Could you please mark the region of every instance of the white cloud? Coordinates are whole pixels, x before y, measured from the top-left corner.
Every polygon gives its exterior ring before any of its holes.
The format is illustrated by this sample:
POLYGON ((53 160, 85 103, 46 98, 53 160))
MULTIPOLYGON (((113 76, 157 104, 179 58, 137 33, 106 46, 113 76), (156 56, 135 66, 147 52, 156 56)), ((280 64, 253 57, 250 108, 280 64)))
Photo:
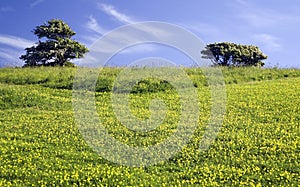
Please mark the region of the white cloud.
MULTIPOLYGON (((114 6, 107 4, 98 4, 98 8, 106 14, 121 23, 126 24, 131 24, 130 29, 126 29, 118 31, 111 33, 110 38, 105 38, 103 42, 92 46, 96 52, 107 54, 115 51, 119 49, 118 45, 119 46, 123 46, 129 44, 135 45, 136 44, 143 44, 142 40, 146 42, 153 41, 171 41, 180 43, 184 43, 173 30, 165 30, 169 28, 162 24, 161 27, 151 25, 151 21, 147 24, 136 24, 138 19, 134 18, 123 13, 118 11, 114 6)), ((126 54, 141 54, 156 51, 161 49, 157 46, 153 45, 137 45, 135 46, 124 49, 121 53, 126 54)), ((216 31, 218 29, 206 26, 201 27, 202 31, 205 30, 206 33, 212 32, 212 30, 216 31)), ((90 28, 97 28, 96 20, 90 19, 90 24, 90 28)), ((192 28, 195 30, 196 26, 192 28)))
POLYGON ((156 46, 149 44, 151 45, 147 44, 149 45, 140 45, 132 46, 121 51, 120 54, 130 54, 143 53, 152 52, 156 50, 157 48, 156 46))
MULTIPOLYGON (((124 24, 132 24, 137 23, 137 19, 133 18, 132 17, 118 11, 117 10, 114 6, 107 4, 98 4, 98 6, 100 9, 101 10, 113 18, 120 22, 124 24)), ((165 37, 169 35, 170 35, 170 33, 158 28, 154 28, 151 26, 142 25, 144 26, 135 27, 133 24, 132 26, 132 31, 136 30, 136 31, 140 32, 141 31, 145 33, 150 34, 157 37, 165 37)), ((134 37, 131 33, 130 35, 134 37)))
POLYGON ((30 4, 30 8, 32 8, 45 1, 43 0, 36 0, 30 4))
POLYGON ((250 24, 256 27, 264 27, 275 26, 279 24, 277 23, 283 23, 288 22, 294 19, 294 18, 287 15, 281 15, 283 14, 273 12, 273 11, 258 10, 253 12, 242 13, 241 12, 240 17, 250 24))
POLYGON ((18 50, 13 49, 1 48, 0 49, 0 67, 3 66, 21 66, 22 64, 21 60, 18 58, 21 56, 22 52, 18 50))
POLYGON ((231 6, 235 8, 238 12, 236 16, 252 26, 260 28, 265 27, 278 26, 278 24, 284 24, 289 23, 289 24, 297 20, 297 16, 293 15, 293 13, 285 12, 280 11, 280 12, 270 8, 265 8, 261 6, 256 5, 248 1, 242 0, 236 0, 235 3, 230 3, 231 6))
POLYGON ((9 61, 14 61, 19 57, 17 56, 21 53, 16 51, 17 50, 11 50, 3 48, 0 48, 0 54, 1 58, 5 59, 9 61))
POLYGON ((107 14, 111 16, 117 20, 122 23, 129 24, 137 21, 136 20, 131 17, 116 10, 112 5, 102 4, 98 4, 98 7, 107 14))
POLYGON ((208 37, 214 37, 219 36, 223 34, 221 29, 218 27, 214 25, 208 23, 198 22, 191 22, 189 23, 178 23, 178 25, 182 26, 197 34, 198 35, 208 37))
POLYGON ((241 5, 248 5, 248 3, 244 0, 236 0, 236 4, 237 3, 241 5))
POLYGON ((86 34, 88 35, 83 35, 79 38, 83 39, 79 41, 81 42, 87 46, 89 46, 99 39, 100 37, 101 39, 101 36, 97 34, 86 34))
POLYGON ((98 42, 94 43, 93 47, 91 50, 96 52, 103 53, 107 54, 117 52, 118 50, 123 50, 122 53, 127 54, 137 54, 145 53, 159 49, 159 47, 152 45, 143 45, 144 43, 148 44, 152 42, 154 43, 157 41, 171 41, 181 43, 181 39, 177 37, 173 30, 171 31, 167 31, 163 23, 160 28, 159 26, 153 26, 150 22, 143 24, 133 24, 128 27, 122 27, 113 31, 108 34, 110 35, 104 35, 98 42), (127 47, 132 45, 135 47, 127 47), (123 49, 124 47, 127 49, 123 49))
POLYGON ((265 48, 269 51, 277 51, 281 49, 282 47, 280 43, 279 42, 280 39, 272 35, 263 33, 264 34, 257 34, 253 35, 253 39, 259 43, 265 48))
POLYGON ((0 34, 0 47, 1 45, 0 52, 0 65, 6 65, 4 66, 11 65, 21 65, 17 63, 20 62, 19 56, 20 56, 25 48, 31 46, 35 43, 31 41, 26 39, 14 36, 8 35, 4 35, 0 34))
POLYGON ((14 36, 8 35, 6 35, 0 34, 0 44, 4 44, 12 47, 20 49, 24 49, 25 48, 33 45, 35 43, 31 41, 26 39, 14 36))
POLYGON ((100 26, 96 19, 91 15, 90 17, 89 15, 89 21, 86 23, 86 27, 87 29, 92 31, 98 34, 102 35, 108 31, 106 30, 100 26))
MULTIPOLYGON (((116 32, 118 33, 112 37, 114 38, 118 38, 117 40, 115 39, 110 40, 106 38, 106 40, 99 47, 97 43, 93 46, 95 51, 108 54, 109 53, 114 52, 123 44, 130 43, 134 45, 137 38, 141 38, 140 34, 150 34, 148 33, 161 35, 167 33, 162 33, 162 31, 154 30, 149 30, 152 28, 136 27, 132 26, 132 28, 130 31, 126 30, 125 32, 116 32)), ((103 28, 93 16, 90 16, 88 21, 85 26, 88 30, 93 32, 94 34, 90 34, 83 37, 86 40, 91 43, 93 43, 99 40, 100 36, 109 31, 103 28)), ((122 13, 116 10, 116 8, 111 5, 105 4, 98 4, 98 8, 105 13, 110 16, 114 19, 124 24, 131 24, 137 22, 133 18, 122 13)), ((137 46, 124 49, 120 53, 125 54, 129 54, 146 53, 155 50, 155 46, 145 45, 137 45, 137 46)))
POLYGON ((11 12, 15 10, 15 9, 9 6, 4 6, 6 7, 0 7, 0 12, 11 12))

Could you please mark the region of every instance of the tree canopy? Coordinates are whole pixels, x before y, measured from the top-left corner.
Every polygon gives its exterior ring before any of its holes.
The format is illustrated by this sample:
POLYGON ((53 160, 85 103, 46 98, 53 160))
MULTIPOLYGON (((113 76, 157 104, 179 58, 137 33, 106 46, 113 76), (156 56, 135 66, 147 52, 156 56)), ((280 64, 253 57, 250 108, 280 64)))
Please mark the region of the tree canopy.
POLYGON ((25 64, 24 66, 56 66, 75 65, 69 61, 72 59, 84 57, 82 56, 89 50, 85 46, 76 41, 70 38, 76 34, 66 23, 61 20, 57 19, 53 19, 48 21, 44 24, 36 27, 32 32, 38 37, 39 41, 33 46, 25 49, 26 53, 25 55, 20 56, 20 59, 24 60, 25 64))
POLYGON ((256 46, 248 45, 244 45, 227 42, 220 42, 222 43, 218 43, 208 44, 205 48, 205 49, 201 51, 201 54, 203 54, 203 58, 207 58, 215 60, 216 65, 227 66, 263 66, 264 64, 263 60, 267 59, 267 56, 256 46))

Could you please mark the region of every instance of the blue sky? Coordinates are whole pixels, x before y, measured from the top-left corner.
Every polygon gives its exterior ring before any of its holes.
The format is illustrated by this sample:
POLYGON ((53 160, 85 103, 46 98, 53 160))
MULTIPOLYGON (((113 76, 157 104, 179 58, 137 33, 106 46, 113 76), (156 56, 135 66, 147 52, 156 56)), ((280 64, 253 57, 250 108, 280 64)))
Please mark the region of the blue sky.
MULTIPOLYGON (((244 44, 257 45, 269 58, 265 61, 267 66, 277 66, 286 68, 291 67, 296 67, 300 68, 300 63, 298 63, 300 23, 300 1, 296 0, 287 1, 285 0, 251 0, 230 0, 226 1, 218 0, 201 1, 197 0, 176 1, 166 0, 160 1, 156 0, 150 1, 132 0, 128 1, 112 0, 0 0, 0 21, 2 26, 0 28, 0 66, 7 66, 22 65, 22 62, 17 58, 24 53, 24 48, 32 45, 37 41, 37 37, 31 32, 33 28, 53 18, 58 18, 64 20, 77 33, 74 37, 74 39, 84 44, 88 47, 102 35, 111 30, 130 23, 145 21, 162 21, 178 25, 185 28, 200 37, 205 43, 209 43, 227 41, 244 44)), ((120 56, 115 58, 111 63, 118 63, 123 60, 131 61, 146 56, 160 56, 163 54, 157 49, 163 49, 164 52, 174 50, 148 44, 146 45, 129 49, 120 56)))

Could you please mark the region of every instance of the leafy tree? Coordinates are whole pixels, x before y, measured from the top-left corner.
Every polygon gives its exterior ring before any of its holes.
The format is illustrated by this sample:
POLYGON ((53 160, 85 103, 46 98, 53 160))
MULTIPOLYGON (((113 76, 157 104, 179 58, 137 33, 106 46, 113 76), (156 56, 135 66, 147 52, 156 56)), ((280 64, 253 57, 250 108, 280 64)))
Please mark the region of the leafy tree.
POLYGON ((248 45, 244 45, 227 42, 220 42, 222 43, 218 43, 208 44, 205 49, 201 51, 201 54, 204 54, 203 58, 215 59, 217 65, 226 66, 263 66, 264 64, 263 60, 267 59, 267 56, 261 52, 259 48, 256 46, 248 45))
POLYGON ((36 27, 32 32, 40 39, 34 46, 26 48, 26 54, 21 56, 20 59, 24 60, 25 64, 24 66, 41 66, 39 65, 46 66, 73 66, 74 64, 70 62, 71 59, 80 58, 89 50, 85 46, 71 39, 76 33, 65 23, 61 20, 57 19, 53 19, 42 25, 36 27))

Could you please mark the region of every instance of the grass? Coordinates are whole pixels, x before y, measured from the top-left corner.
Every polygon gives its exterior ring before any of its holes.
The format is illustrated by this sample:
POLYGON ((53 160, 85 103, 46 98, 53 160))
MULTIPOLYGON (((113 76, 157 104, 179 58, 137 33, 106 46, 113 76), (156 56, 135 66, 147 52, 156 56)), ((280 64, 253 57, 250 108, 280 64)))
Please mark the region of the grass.
MULTIPOLYGON (((75 73, 75 68, 23 68, 5 68, 0 70, 0 186, 157 186, 300 186, 300 128, 299 124, 300 116, 299 106, 300 102, 300 70, 292 69, 226 68, 222 69, 227 91, 227 109, 222 128, 217 138, 205 152, 199 152, 198 147, 210 115, 210 95, 205 78, 199 69, 185 69, 198 91, 200 115, 199 124, 189 144, 171 159, 148 167, 129 167, 112 163, 101 157, 89 147, 80 133, 74 119, 74 114, 72 106, 72 83, 75 73)), ((165 101, 168 110, 164 120, 158 128, 147 133, 133 132, 124 127, 116 117, 111 105, 111 95, 109 91, 115 78, 122 70, 117 68, 104 68, 96 86, 97 91, 95 95, 98 114, 110 134, 121 142, 134 146, 145 146, 154 145, 168 137, 173 133, 180 116, 180 108, 178 95, 166 83, 155 80, 146 80, 137 84, 130 96, 130 108, 133 114, 140 119, 146 119, 150 116, 149 105, 152 98, 159 98, 165 101), (156 92, 151 86, 162 86, 156 92), (146 82, 149 87, 142 87, 146 82)))
MULTIPOLYGON (((58 67, 41 67, 37 68, 0 68, 0 83, 22 85, 34 84, 38 84, 44 87, 54 88, 61 89, 67 89, 72 90, 73 82, 76 71, 76 68, 66 68, 62 69, 58 67)), ((300 71, 296 69, 280 69, 274 68, 270 69, 268 68, 264 69, 258 68, 253 67, 253 68, 244 67, 234 68, 229 68, 223 67, 222 71, 224 78, 225 84, 236 84, 241 83, 261 81, 268 80, 275 80, 279 79, 286 78, 300 77, 300 71)), ((98 81, 96 85, 96 91, 101 92, 107 92, 111 91, 114 81, 117 76, 122 70, 122 68, 102 68, 99 77, 98 81)), ((196 86, 207 86, 206 78, 203 74, 200 68, 188 68, 184 69, 196 86)))

